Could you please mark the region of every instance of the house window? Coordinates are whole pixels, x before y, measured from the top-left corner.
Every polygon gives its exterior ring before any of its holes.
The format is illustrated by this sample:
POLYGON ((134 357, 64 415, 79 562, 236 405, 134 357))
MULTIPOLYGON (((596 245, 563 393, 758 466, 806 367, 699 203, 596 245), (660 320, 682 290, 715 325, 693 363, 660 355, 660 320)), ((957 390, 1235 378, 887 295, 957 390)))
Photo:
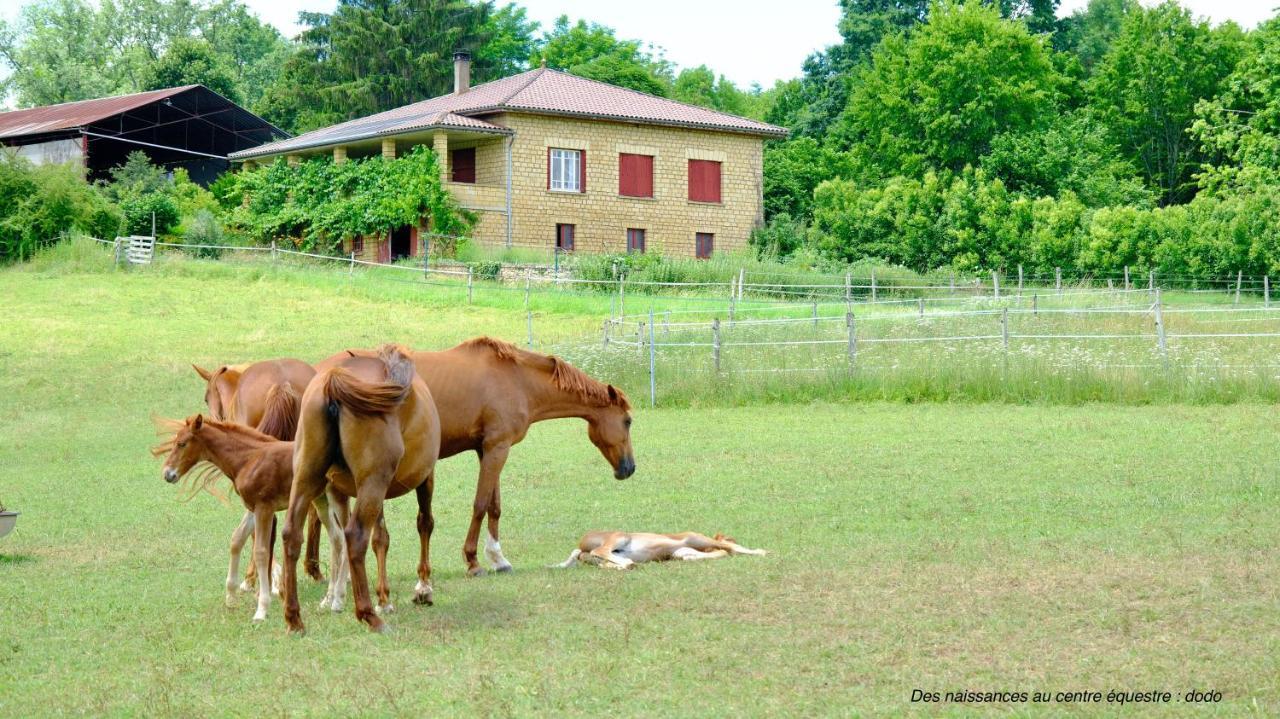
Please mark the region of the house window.
POLYGON ((721 203, 721 163, 716 161, 698 160, 688 160, 688 199, 692 201, 712 203, 721 203))
POLYGON ((553 148, 548 148, 548 189, 563 192, 585 192, 585 151, 553 148))
POLYGON ((630 253, 645 253, 646 231, 643 229, 629 228, 627 231, 627 251, 630 253))
POLYGON ((654 197, 653 188, 653 156, 636 154, 620 153, 619 158, 619 194, 625 196, 650 198, 654 197))
POLYGON ((476 153, 475 148, 464 148, 451 151, 451 178, 453 182, 474 184, 476 180, 476 153))
POLYGON ((696 233, 695 237, 696 243, 695 251, 697 259, 710 259, 713 253, 714 237, 713 233, 696 233))
POLYGON ((352 239, 351 250, 352 252, 358 255, 364 254, 364 243, 363 236, 356 236, 352 239))
POLYGON ((572 252, 574 248, 574 243, 575 225, 560 223, 556 225, 556 248, 562 251, 572 252))

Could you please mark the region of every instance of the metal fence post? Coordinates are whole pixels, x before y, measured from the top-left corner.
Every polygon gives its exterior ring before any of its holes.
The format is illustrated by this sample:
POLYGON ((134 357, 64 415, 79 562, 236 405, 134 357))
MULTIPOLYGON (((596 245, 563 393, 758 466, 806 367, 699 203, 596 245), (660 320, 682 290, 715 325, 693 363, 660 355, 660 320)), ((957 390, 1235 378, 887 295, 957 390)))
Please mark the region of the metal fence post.
POLYGON ((619 317, 625 317, 625 273, 620 273, 618 280, 618 305, 619 317))
POLYGON ((656 407, 656 352, 654 340, 654 313, 652 307, 650 307, 649 314, 649 371, 650 407, 656 407))
POLYGON ((737 298, 740 302, 743 298, 743 289, 745 281, 745 268, 740 268, 737 287, 737 298))
POLYGON ((731 291, 729 307, 729 313, 730 325, 733 326, 736 322, 736 315, 737 291, 731 291))
POLYGON ((467 303, 471 305, 473 297, 473 267, 469 266, 467 276, 467 303))
POLYGON ((1165 326, 1163 322, 1162 309, 1161 294, 1159 289, 1157 289, 1155 299, 1154 308, 1154 312, 1157 334, 1157 344, 1162 357, 1162 361, 1167 365, 1168 360, 1166 338, 1165 326))
POLYGON ((350 255, 349 277, 352 277, 353 275, 355 264, 355 253, 353 250, 350 255))
POLYGON ((877 297, 877 286, 874 267, 872 268, 870 273, 871 295, 871 301, 876 303, 877 297))
POLYGON ((924 314, 925 307, 924 298, 918 298, 918 312, 921 319, 923 318, 924 314))
POLYGON ((956 290, 955 279, 955 275, 952 271, 949 275, 949 289, 951 294, 954 294, 956 290))
POLYGON ((1033 293, 1032 301, 1032 305, 1033 315, 1038 315, 1038 293, 1033 293))
POLYGON ((1057 292, 1061 295, 1062 289, 1062 276, 1060 267, 1055 267, 1055 287, 1057 292))
POLYGON ((527 346, 531 348, 533 347, 533 332, 532 313, 527 311, 527 346))
POLYGON ((717 374, 720 372, 721 364, 721 348, 720 323, 719 318, 715 318, 712 323, 713 339, 713 354, 715 370, 717 374))

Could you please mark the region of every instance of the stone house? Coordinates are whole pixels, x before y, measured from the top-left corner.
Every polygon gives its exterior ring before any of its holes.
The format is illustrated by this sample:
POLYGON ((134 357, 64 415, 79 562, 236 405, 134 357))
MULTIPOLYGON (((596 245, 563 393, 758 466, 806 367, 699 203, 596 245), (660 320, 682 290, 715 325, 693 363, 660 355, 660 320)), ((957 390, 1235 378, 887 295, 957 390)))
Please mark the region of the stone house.
MULTIPOLYGON (((657 251, 669 256, 710 257, 713 253, 745 247, 751 230, 763 221, 762 151, 764 139, 786 137, 787 129, 543 68, 471 87, 469 55, 455 54, 455 92, 236 153, 230 159, 250 165, 284 156, 292 163, 316 154, 332 154, 335 161, 378 154, 391 158, 418 144, 429 144, 441 159, 442 181, 461 205, 479 216, 472 236, 484 245, 594 252, 657 251)), ((419 255, 430 228, 406 227, 379 238, 361 238, 344 248, 374 262, 419 255)))

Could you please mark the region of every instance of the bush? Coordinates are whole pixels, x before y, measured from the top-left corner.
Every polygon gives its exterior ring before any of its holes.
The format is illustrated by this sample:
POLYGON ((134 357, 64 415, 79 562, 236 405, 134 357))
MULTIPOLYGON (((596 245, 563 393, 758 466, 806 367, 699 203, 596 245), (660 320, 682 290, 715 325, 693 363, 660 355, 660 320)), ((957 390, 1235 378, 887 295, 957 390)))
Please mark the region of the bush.
POLYGON ((502 262, 484 260, 486 261, 480 261, 472 262, 468 265, 472 270, 475 279, 490 280, 497 280, 500 275, 502 267, 502 262))
POLYGON ((787 257, 795 252, 803 244, 807 228, 803 222, 784 212, 776 215, 765 225, 755 228, 750 237, 750 243, 755 249, 758 257, 765 259, 775 259, 787 257))
POLYGON ((85 181, 79 168, 69 165, 54 165, 35 167, 11 153, 0 153, 0 261, 24 260, 32 257, 38 249, 53 244, 68 233, 79 232, 105 239, 113 238, 119 231, 122 219, 120 213, 94 188, 85 181))
MULTIPOLYGON (((225 245, 225 237, 221 222, 213 213, 207 210, 200 210, 184 225, 184 242, 189 245, 225 245)), ((221 250, 207 247, 198 247, 191 250, 195 256, 212 258, 217 259, 221 254, 221 250)))
POLYGON ((124 217, 124 234, 152 236, 153 230, 157 236, 171 233, 175 228, 179 220, 179 211, 172 197, 162 192, 146 193, 127 192, 120 198, 119 205, 124 217))

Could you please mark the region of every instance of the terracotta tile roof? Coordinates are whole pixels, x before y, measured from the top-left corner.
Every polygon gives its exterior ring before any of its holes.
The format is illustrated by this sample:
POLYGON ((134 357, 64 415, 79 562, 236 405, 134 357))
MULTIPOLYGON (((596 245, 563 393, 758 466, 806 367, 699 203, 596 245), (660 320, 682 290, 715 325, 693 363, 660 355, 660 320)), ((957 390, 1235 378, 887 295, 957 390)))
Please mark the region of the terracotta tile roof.
POLYGON ((198 85, 185 86, 125 95, 30 108, 0 113, 0 138, 9 138, 78 128, 150 103, 172 97, 193 88, 198 85))
POLYGON ((476 86, 461 94, 449 94, 310 132, 292 138, 233 154, 232 159, 243 159, 402 133, 406 131, 445 127, 509 134, 510 130, 473 116, 508 111, 581 117, 722 131, 773 137, 783 137, 789 132, 784 128, 544 68, 540 68, 476 86))

